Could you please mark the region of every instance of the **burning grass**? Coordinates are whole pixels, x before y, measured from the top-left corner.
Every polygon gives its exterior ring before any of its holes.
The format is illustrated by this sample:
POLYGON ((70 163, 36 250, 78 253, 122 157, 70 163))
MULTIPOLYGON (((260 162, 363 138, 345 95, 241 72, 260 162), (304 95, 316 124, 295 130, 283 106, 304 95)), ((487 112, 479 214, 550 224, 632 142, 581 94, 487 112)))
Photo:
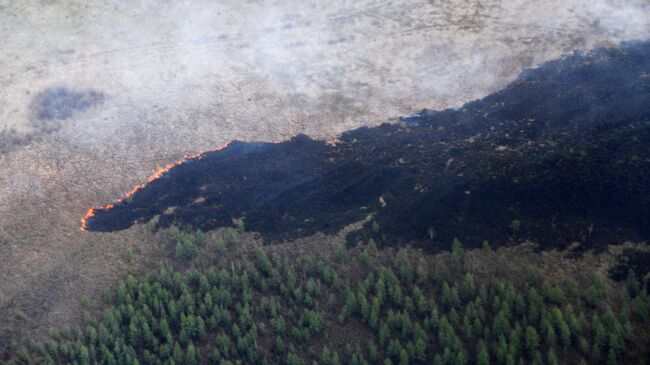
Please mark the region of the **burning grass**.
POLYGON ((321 232, 332 233, 375 212, 375 220, 347 237, 351 243, 372 238, 380 245, 397 245, 411 242, 430 250, 446 249, 455 236, 477 248, 484 239, 504 244, 532 240, 546 248, 563 247, 579 240, 583 249, 603 248, 611 242, 640 241, 650 237, 650 181, 646 171, 650 156, 650 147, 641 141, 650 140, 650 92, 641 74, 650 68, 650 43, 630 43, 618 49, 602 49, 588 55, 575 55, 523 72, 519 79, 503 90, 456 110, 424 111, 400 124, 363 128, 344 133, 337 144, 319 141, 300 135, 280 144, 234 142, 218 149, 187 158, 164 167, 112 205, 90 209, 82 222, 82 228, 94 231, 115 231, 158 217, 159 228, 174 224, 206 231, 231 224, 234 219, 244 218, 247 229, 263 233, 267 240, 280 242, 321 232))

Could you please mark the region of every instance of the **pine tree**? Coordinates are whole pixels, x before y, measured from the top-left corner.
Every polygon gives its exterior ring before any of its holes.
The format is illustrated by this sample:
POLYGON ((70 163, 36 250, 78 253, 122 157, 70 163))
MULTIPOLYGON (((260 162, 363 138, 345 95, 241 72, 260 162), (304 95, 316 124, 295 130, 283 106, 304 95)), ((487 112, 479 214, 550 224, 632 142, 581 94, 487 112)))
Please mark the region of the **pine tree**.
POLYGON ((560 335, 560 340, 565 350, 568 350, 571 345, 571 330, 570 330, 568 325, 567 324, 564 320, 560 320, 558 323, 558 328, 560 335))
POLYGON ((501 309, 495 317, 492 328, 493 330, 493 334, 498 337, 499 336, 505 336, 509 334, 510 330, 510 322, 507 316, 507 312, 501 309))
POLYGON ((419 361, 425 361, 427 355, 428 339, 426 333, 417 324, 414 333, 415 331, 414 353, 413 357, 419 361))
POLYGON ((418 285, 422 285, 426 283, 427 282, 429 273, 428 272, 428 266, 426 262, 422 257, 418 261, 416 268, 416 281, 418 285))
POLYGON ((458 293, 455 290, 455 288, 452 289, 446 281, 443 282, 442 291, 442 296, 443 304, 444 304, 449 307, 453 307, 458 305, 459 303, 458 293))
POLYGON ((374 364, 378 363, 379 359, 379 352, 372 338, 369 342, 368 347, 368 355, 370 362, 374 364))
POLYGON ((486 346, 482 339, 480 340, 477 347, 477 365, 489 365, 489 361, 490 359, 488 351, 486 346))
POLYGON ((382 347, 386 345, 390 335, 390 333, 388 325, 384 322, 381 326, 380 328, 379 335, 379 343, 382 347))
POLYGON ((508 345, 505 336, 500 336, 497 345, 496 353, 496 357, 499 363, 505 363, 508 353, 508 345))
POLYGON ((556 345, 556 339, 557 339, 555 331, 553 327, 550 322, 547 318, 543 318, 541 324, 541 328, 546 342, 548 346, 552 348, 556 345))
POLYGON ((465 253, 461 243, 457 238, 454 238, 452 245, 452 268, 455 272, 459 272, 462 268, 464 260, 465 253))
POLYGON ((407 353, 405 349, 402 349, 399 354, 399 365, 409 365, 409 358, 407 353))
POLYGON ((365 250, 362 250, 358 257, 360 263, 365 266, 367 267, 371 267, 372 265, 372 259, 371 257, 368 249, 363 249, 365 250))
POLYGON ((440 354, 436 353, 433 359, 433 365, 443 365, 443 360, 440 354))
POLYGON ((638 280, 634 271, 630 268, 628 271, 626 280, 625 285, 629 294, 633 297, 636 295, 639 290, 640 285, 638 280))
POLYGON ((404 284, 412 283, 413 277, 413 272, 412 265, 408 257, 405 249, 399 249, 396 260, 397 262, 399 277, 400 281, 404 284))
POLYGON ((515 326, 515 328, 511 330, 509 337, 509 344, 508 349, 509 353, 513 355, 513 360, 516 359, 518 353, 521 349, 521 328, 518 322, 515 326))
POLYGON ((531 326, 527 326, 525 336, 525 343, 527 351, 531 354, 532 354, 538 349, 539 345, 539 337, 537 331, 531 326))
POLYGON ((475 286, 474 279, 472 274, 468 272, 468 273, 465 274, 462 286, 461 287, 461 296, 463 300, 467 300, 475 295, 475 286))
POLYGON ((484 240, 482 243, 482 247, 481 247, 484 253, 488 253, 492 251, 492 249, 488 240, 484 240))
POLYGON ((132 320, 129 325, 128 328, 128 335, 129 341, 131 345, 135 346, 139 343, 140 339, 140 335, 138 329, 138 327, 135 320, 132 320))
POLYGON ((356 310, 357 304, 356 296, 352 292, 349 287, 346 287, 345 292, 345 302, 343 307, 339 316, 339 322, 344 323, 347 318, 356 310))
POLYGON ((608 336, 605 328, 601 321, 599 316, 595 313, 592 317, 592 321, 591 328, 594 334, 594 343, 597 345, 599 350, 604 350, 607 344, 608 336))
POLYGON ((463 365, 467 364, 468 359, 467 355, 465 351, 460 351, 456 356, 455 358, 454 365, 463 365))
POLYGON ((597 344, 599 343, 595 343, 592 345, 591 354, 591 358, 593 361, 594 362, 599 362, 602 356, 602 348, 597 344))
POLYGON ((470 339, 474 336, 473 329, 471 322, 470 316, 466 313, 463 319, 463 335, 464 333, 466 339, 470 339))
POLYGON ((303 365, 303 362, 300 357, 297 356, 294 352, 290 351, 287 355, 286 364, 289 365, 303 365))
POLYGON ((581 336, 578 341, 578 345, 579 349, 583 355, 588 355, 590 350, 588 341, 583 337, 581 336))
POLYGON ((175 342, 173 350, 173 358, 176 364, 182 364, 184 359, 184 353, 180 346, 178 342, 175 342))
POLYGON ((548 365, 558 365, 558 359, 554 349, 551 348, 548 353, 548 365))
POLYGON ((534 288, 539 286, 541 281, 539 269, 535 266, 531 266, 528 270, 526 274, 525 279, 527 285, 534 288))
POLYGON ((88 365, 90 362, 90 357, 87 346, 81 345, 79 347, 79 356, 78 354, 79 360, 79 364, 82 365, 88 365))

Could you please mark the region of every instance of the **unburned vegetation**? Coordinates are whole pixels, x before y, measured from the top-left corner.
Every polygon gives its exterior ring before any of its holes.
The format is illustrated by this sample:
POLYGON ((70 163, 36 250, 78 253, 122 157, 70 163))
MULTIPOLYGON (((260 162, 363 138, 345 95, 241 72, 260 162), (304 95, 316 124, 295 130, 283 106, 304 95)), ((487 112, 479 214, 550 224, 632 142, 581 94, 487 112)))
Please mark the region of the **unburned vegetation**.
MULTIPOLYGON (((239 229, 191 233, 172 228, 155 234, 164 242, 169 258, 160 262, 157 268, 142 276, 128 276, 116 287, 107 289, 96 298, 81 297, 82 304, 97 303, 100 309, 86 313, 83 323, 51 329, 49 339, 26 344, 14 343, 7 347, 3 358, 7 363, 198 364, 278 363, 295 364, 489 364, 623 363, 627 361, 641 362, 646 356, 650 298, 645 287, 632 274, 625 283, 611 282, 604 274, 617 254, 585 254, 581 259, 569 258, 571 252, 537 252, 531 244, 493 250, 486 241, 481 249, 466 251, 460 241, 454 240, 451 252, 430 255, 413 248, 378 249, 374 241, 346 250, 343 237, 313 236, 305 241, 264 247, 240 225, 239 229)), ((125 252, 125 260, 134 253, 125 252)))

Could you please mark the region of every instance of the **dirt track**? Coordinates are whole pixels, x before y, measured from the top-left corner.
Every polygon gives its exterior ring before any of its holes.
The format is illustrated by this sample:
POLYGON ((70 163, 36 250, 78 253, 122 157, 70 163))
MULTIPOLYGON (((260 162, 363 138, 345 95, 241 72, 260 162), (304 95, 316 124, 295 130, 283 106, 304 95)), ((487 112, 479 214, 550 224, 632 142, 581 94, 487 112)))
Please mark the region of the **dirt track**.
POLYGON ((388 1, 308 1, 296 3, 252 1, 231 1, 217 5, 204 1, 160 5, 158 1, 142 2, 135 8, 129 0, 105 6, 99 2, 0 1, 0 131, 13 129, 16 145, 0 156, 0 322, 0 340, 17 327, 36 333, 78 314, 80 293, 94 295, 125 272, 147 266, 152 260, 143 259, 156 248, 140 241, 140 228, 114 234, 81 233, 78 220, 89 206, 110 201, 144 179, 157 167, 190 153, 212 148, 235 138, 247 140, 282 140, 301 132, 317 137, 332 138, 342 131, 431 107, 456 106, 499 89, 524 69, 576 49, 584 50, 650 36, 649 6, 646 1, 474 0, 388 1), (34 96, 46 89, 58 87, 103 93, 102 102, 48 126, 50 133, 41 133, 43 122, 33 115, 34 96), (125 246, 138 246, 142 251, 129 266, 121 258, 125 246), (25 313, 25 319, 15 319, 16 308, 25 313))

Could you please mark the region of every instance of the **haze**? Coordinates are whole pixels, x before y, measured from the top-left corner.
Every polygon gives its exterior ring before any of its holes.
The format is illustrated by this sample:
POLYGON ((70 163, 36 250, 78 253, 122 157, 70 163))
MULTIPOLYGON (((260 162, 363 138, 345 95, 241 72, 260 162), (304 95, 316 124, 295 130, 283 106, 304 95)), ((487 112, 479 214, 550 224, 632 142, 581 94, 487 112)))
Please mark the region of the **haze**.
MULTIPOLYGON (((106 264, 105 258, 120 255, 127 243, 139 240, 137 230, 95 236, 79 230, 79 220, 88 207, 113 201, 160 166, 189 154, 214 148, 233 139, 280 141, 302 132, 316 138, 333 139, 341 132, 364 125, 373 125, 427 108, 455 107, 499 89, 515 78, 521 70, 576 50, 585 51, 634 39, 647 39, 650 34, 650 7, 647 1, 601 0, 525 0, 337 1, 139 1, 0 1, 0 144, 0 314, 0 320, 9 315, 6 309, 19 306, 35 313, 33 329, 40 331, 74 317, 79 295, 122 276, 123 266, 106 264), (101 93, 101 101, 72 111, 69 116, 43 121, 35 111, 43 91, 61 89, 79 93, 101 93)), ((145 260, 136 262, 129 270, 138 270, 151 265, 145 260)), ((150 248, 144 243, 140 245, 145 257, 150 248)))

